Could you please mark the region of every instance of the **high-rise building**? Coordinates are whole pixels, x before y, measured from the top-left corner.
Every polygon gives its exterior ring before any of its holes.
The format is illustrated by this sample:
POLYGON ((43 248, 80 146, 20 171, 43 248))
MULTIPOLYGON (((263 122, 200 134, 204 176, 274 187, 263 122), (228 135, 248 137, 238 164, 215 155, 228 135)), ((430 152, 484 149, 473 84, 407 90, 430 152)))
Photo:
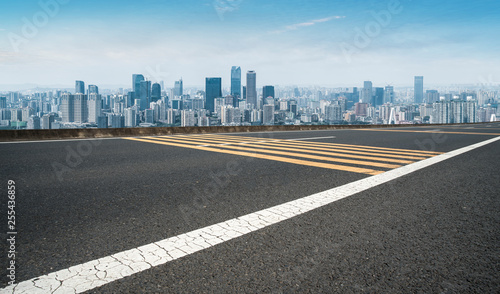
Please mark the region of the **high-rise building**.
POLYGON ((161 99, 161 85, 157 83, 155 83, 152 85, 151 100, 153 102, 155 102, 161 99))
POLYGON ((174 86, 174 88, 173 93, 174 97, 179 97, 183 95, 183 82, 182 77, 179 81, 175 81, 174 86))
POLYGON ((215 99, 218 98, 222 97, 222 82, 220 77, 209 77, 211 78, 206 78, 206 86, 205 90, 206 94, 206 101, 205 105, 207 110, 211 112, 215 112, 215 99))
POLYGON ((394 87, 389 85, 385 87, 384 100, 384 104, 387 103, 394 104, 394 87))
POLYGON ((414 103, 419 104, 421 104, 423 101, 424 96, 423 83, 423 76, 415 76, 414 81, 414 103))
POLYGON ((27 128, 28 129, 33 129, 31 130, 41 129, 40 118, 40 117, 33 115, 28 119, 27 128))
POLYGON ((135 99, 139 99, 137 98, 140 97, 140 88, 141 82, 145 80, 143 75, 141 74, 133 74, 132 79, 133 92, 135 92, 135 99))
POLYGON ((264 105, 263 108, 262 123, 265 125, 274 125, 274 105, 264 105))
POLYGON ((426 96, 425 103, 432 104, 438 102, 440 98, 439 92, 436 90, 427 90, 426 92, 426 96))
POLYGON ((192 110, 182 110, 181 113, 181 125, 182 127, 195 126, 196 121, 195 118, 195 112, 192 110))
POLYGON ((93 123, 97 123, 98 121, 98 117, 102 116, 101 115, 102 107, 102 100, 101 95, 97 94, 89 94, 88 99, 88 122, 93 123))
POLYGON ((231 94, 234 98, 233 102, 234 102, 233 106, 236 107, 236 102, 237 104, 238 99, 242 97, 241 92, 241 68, 238 66, 233 66, 231 70, 231 94))
POLYGON ((75 94, 85 94, 85 85, 83 81, 76 81, 75 84, 75 94))
POLYGON ((140 101, 140 109, 143 110, 148 109, 151 101, 151 81, 149 81, 145 80, 140 82, 140 93, 138 97, 139 97, 140 101))
POLYGON ((0 109, 5 108, 7 108, 7 97, 0 97, 0 109))
POLYGON ((242 86, 242 97, 245 102, 246 102, 246 97, 247 89, 246 91, 247 87, 246 86, 242 86))
POLYGON ((342 110, 340 105, 336 104, 331 104, 325 107, 325 120, 328 122, 342 121, 342 110))
POLYGON ((74 95, 68 94, 63 94, 60 100, 60 107, 62 122, 74 122, 74 95))
POLYGON ((372 106, 375 107, 379 106, 383 104, 384 104, 384 88, 377 87, 376 89, 375 87, 375 94, 372 99, 372 106))
POLYGON ((246 93, 246 97, 247 105, 250 104, 252 108, 256 108, 258 106, 257 101, 256 77, 256 72, 254 71, 248 71, 247 74, 246 93))
POLYGON ((51 125, 54 121, 54 115, 48 114, 46 114, 42 116, 41 121, 41 129, 51 129, 51 125))
POLYGON ((263 89, 263 95, 262 97, 264 100, 269 97, 275 98, 275 90, 274 86, 264 86, 263 89))
POLYGON ((88 93, 87 93, 88 95, 95 94, 99 94, 98 86, 94 85, 89 85, 88 88, 88 93))
POLYGON ((74 122, 76 122, 83 123, 88 121, 88 102, 87 95, 81 94, 77 94, 75 95, 74 96, 74 122))
POLYGON ((355 115, 358 116, 367 116, 368 108, 368 104, 366 103, 355 103, 355 115))
POLYGON ((373 94, 373 89, 372 82, 370 81, 365 81, 364 83, 364 87, 362 91, 362 103, 371 103, 373 94))
POLYGON ((77 94, 73 95, 69 94, 64 94, 61 98, 60 108, 62 115, 62 122, 76 122, 83 123, 88 121, 88 102, 87 95, 81 94, 77 94))

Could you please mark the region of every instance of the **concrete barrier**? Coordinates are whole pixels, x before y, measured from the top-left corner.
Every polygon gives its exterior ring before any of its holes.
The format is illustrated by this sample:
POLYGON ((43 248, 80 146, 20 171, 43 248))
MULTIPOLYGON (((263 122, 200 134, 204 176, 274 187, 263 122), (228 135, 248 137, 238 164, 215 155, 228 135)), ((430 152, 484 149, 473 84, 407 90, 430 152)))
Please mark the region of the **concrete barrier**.
MULTIPOLYGON (((221 126, 199 127, 164 127, 142 128, 119 128, 97 129, 64 129, 42 130, 0 130, 0 141, 4 142, 9 141, 53 140, 62 139, 110 138, 115 137, 157 136, 162 135, 185 134, 225 133, 246 132, 262 132, 285 131, 325 130, 342 129, 381 128, 411 127, 426 126, 434 126, 439 127, 445 125, 439 124, 423 124, 421 125, 288 125, 266 126, 221 126)), ((454 124, 457 125, 465 125, 486 124, 488 123, 473 123, 469 124, 454 124)))

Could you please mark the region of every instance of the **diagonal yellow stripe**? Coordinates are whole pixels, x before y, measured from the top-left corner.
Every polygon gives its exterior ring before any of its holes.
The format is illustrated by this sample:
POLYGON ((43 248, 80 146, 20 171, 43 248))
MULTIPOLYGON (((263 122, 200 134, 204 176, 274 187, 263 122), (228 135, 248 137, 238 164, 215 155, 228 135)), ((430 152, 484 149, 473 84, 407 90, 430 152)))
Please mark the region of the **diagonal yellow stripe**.
MULTIPOLYGON (((334 152, 316 151, 317 148, 310 147, 304 146, 297 147, 271 143, 245 142, 238 142, 234 143, 231 143, 231 145, 242 145, 246 147, 255 147, 271 149, 297 152, 301 152, 317 154, 333 156, 342 157, 371 160, 388 162, 402 164, 409 164, 415 162, 411 160, 406 160, 396 159, 384 157, 376 157, 379 156, 383 156, 380 154, 374 154, 378 156, 364 156, 334 152), (280 146, 278 147, 271 147, 273 146, 280 146)), ((204 144, 201 146, 212 147, 221 147, 226 148, 228 147, 219 143, 224 142, 228 142, 221 139, 208 139, 186 138, 181 139, 187 141, 185 140, 196 142, 199 144, 204 144), (214 142, 219 144, 211 144, 214 142)), ((417 160, 421 160, 426 158, 418 157, 410 157, 417 160)), ((164 136, 158 138, 169 138, 164 136)), ((321 149, 326 149, 324 148, 318 148, 321 149)))
POLYGON ((157 141, 152 137, 145 137, 141 139, 137 138, 123 138, 128 140, 144 142, 172 146, 195 149, 199 150, 215 152, 256 158, 263 159, 308 166, 324 168, 328 169, 352 172, 373 175, 384 173, 384 171, 380 171, 371 169, 354 167, 323 163, 287 158, 285 157, 273 156, 262 154, 244 152, 229 150, 220 149, 207 147, 200 147, 163 141, 157 141))
MULTIPOLYGON (((311 159, 344 163, 350 164, 370 166, 385 168, 391 169, 400 167, 400 165, 389 164, 376 162, 354 160, 338 158, 319 156, 307 154, 299 153, 278 151, 268 150, 260 148, 249 148, 231 145, 232 146, 224 146, 218 145, 217 147, 226 149, 230 149, 244 151, 256 152, 273 154, 311 159)), ((163 138, 158 138, 157 136, 156 140, 166 141, 173 142, 178 142, 192 145, 197 146, 199 143, 183 140, 163 138)))
MULTIPOLYGON (((342 149, 355 150, 364 150, 372 152, 388 153, 403 154, 415 155, 420 156, 432 156, 442 154, 441 152, 425 151, 416 150, 400 149, 392 148, 378 147, 359 145, 355 145, 332 143, 314 142, 293 140, 279 139, 267 139, 269 141, 285 142, 298 145, 304 145, 323 146, 342 149)), ((242 137, 242 140, 257 141, 262 141, 266 139, 261 139, 249 137, 242 137)), ((205 137, 212 137, 227 138, 227 137, 240 138, 235 136, 213 135, 209 135, 205 137)))
MULTIPOLYGON (((262 145, 270 145, 294 147, 298 146, 302 148, 316 150, 333 151, 337 152, 354 154, 379 156, 388 157, 407 159, 414 160, 422 160, 427 158, 422 156, 432 157, 432 155, 422 154, 416 154, 400 155, 390 154, 394 152, 384 151, 371 150, 359 151, 354 150, 364 150, 361 148, 355 148, 341 147, 331 146, 328 148, 323 148, 329 146, 320 145, 321 147, 308 147, 313 145, 308 145, 304 146, 301 141, 295 141, 264 140, 260 141, 251 141, 251 143, 262 145), (268 143, 270 142, 277 142, 275 143, 268 143)), ((225 139, 228 137, 222 137, 217 140, 227 143, 227 141, 235 141, 241 144, 248 144, 250 141, 239 141, 236 139, 225 139)), ((190 140, 196 140, 195 138, 190 140)))

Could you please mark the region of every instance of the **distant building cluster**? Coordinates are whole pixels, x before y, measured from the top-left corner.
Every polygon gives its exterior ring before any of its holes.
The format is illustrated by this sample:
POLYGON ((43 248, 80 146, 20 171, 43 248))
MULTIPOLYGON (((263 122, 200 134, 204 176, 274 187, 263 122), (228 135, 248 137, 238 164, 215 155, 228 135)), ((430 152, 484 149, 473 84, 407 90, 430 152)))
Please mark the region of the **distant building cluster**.
POLYGON ((173 88, 165 88, 164 82, 153 83, 140 74, 132 74, 131 89, 105 90, 101 94, 97 85, 85 85, 85 81, 75 81, 75 90, 43 90, 22 92, 11 92, 0 94, 0 129, 114 128, 165 126, 213 126, 270 125, 333 124, 417 124, 434 123, 438 124, 483 122, 496 121, 500 114, 498 89, 468 89, 452 88, 424 90, 424 76, 415 76, 413 88, 374 87, 371 81, 365 81, 363 87, 337 88, 279 86, 267 85, 257 87, 257 73, 251 70, 246 72, 246 84, 243 84, 241 67, 231 67, 230 88, 222 88, 222 77, 206 77, 204 89, 192 87, 185 89, 182 78, 174 82, 173 88))

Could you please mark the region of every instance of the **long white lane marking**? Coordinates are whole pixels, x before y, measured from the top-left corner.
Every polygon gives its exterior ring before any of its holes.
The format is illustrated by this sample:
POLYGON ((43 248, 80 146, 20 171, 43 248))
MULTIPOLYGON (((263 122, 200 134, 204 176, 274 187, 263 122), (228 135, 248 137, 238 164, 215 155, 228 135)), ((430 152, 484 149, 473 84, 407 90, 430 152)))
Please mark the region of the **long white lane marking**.
MULTIPOLYGON (((326 139, 337 138, 334 136, 328 136, 326 137, 319 137, 307 138, 291 139, 282 139, 281 140, 288 141, 292 141, 309 140, 313 140, 326 139)), ((277 139, 279 140, 281 139, 279 139, 277 139)))
POLYGON ((379 175, 373 176, 322 192, 233 219, 166 239, 68 268, 16 284, 0 290, 0 293, 79 293, 87 291, 145 270, 194 253, 293 217, 332 203, 393 180, 470 151, 500 140, 500 136, 485 141, 427 159, 389 171, 379 175))

